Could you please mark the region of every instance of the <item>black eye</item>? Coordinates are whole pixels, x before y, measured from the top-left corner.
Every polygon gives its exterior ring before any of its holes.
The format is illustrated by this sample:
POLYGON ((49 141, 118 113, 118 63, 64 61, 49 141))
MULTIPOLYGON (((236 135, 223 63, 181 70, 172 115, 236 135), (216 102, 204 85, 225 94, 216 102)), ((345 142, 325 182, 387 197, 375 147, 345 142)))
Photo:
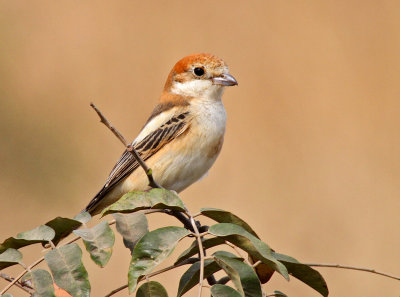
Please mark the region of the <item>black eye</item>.
POLYGON ((203 68, 199 67, 195 67, 197 68, 193 68, 195 69, 193 70, 195 75, 200 77, 200 76, 204 75, 204 71, 205 72, 203 68))

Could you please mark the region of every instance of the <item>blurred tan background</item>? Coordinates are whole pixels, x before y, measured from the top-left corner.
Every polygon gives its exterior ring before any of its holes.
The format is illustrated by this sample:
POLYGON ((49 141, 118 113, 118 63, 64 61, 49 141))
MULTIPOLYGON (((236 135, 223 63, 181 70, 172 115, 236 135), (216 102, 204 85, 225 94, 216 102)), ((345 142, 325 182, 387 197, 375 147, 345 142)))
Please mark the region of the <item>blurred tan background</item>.
MULTIPOLYGON (((56 216, 72 216, 83 208, 101 186, 124 148, 99 121, 88 105, 92 100, 127 138, 134 139, 153 108, 169 71, 176 61, 190 53, 210 51, 226 60, 239 83, 238 87, 227 89, 224 98, 228 116, 226 137, 222 153, 207 178, 189 188, 181 196, 193 212, 205 206, 229 209, 248 221, 273 248, 307 262, 329 262, 368 267, 400 275, 399 199, 400 191, 400 102, 400 3, 396 1, 157 1, 2 1, 0 5, 0 190, 1 211, 0 222, 2 239, 32 228, 56 216)), ((330 288, 331 296, 399 296, 400 282, 367 273, 321 268, 330 288)), ((84 259, 93 287, 93 296, 100 296, 125 283, 129 257, 117 235, 114 255, 105 270, 95 267, 88 258, 84 259)), ((276 274, 266 288, 267 293, 277 289, 291 296, 319 296, 316 292, 294 279, 288 283, 276 274)), ((167 285, 172 297, 176 293, 177 276, 172 272, 158 279, 167 285)), ((27 264, 41 253, 39 248, 25 257, 27 264)), ((165 224, 164 217, 155 215, 153 226, 165 224)), ((115 296, 128 296, 126 291, 115 296)), ((178 224, 168 217, 167 222, 178 224)))

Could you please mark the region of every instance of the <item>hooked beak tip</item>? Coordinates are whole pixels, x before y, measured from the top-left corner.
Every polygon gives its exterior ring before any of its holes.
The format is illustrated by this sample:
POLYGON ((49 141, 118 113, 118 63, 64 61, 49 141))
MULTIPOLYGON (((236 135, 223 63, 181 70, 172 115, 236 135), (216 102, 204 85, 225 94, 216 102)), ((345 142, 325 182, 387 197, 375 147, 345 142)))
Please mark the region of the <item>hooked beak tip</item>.
POLYGON ((235 78, 231 75, 227 73, 222 74, 224 75, 218 77, 214 77, 212 80, 215 85, 229 86, 233 86, 238 85, 238 83, 235 78))

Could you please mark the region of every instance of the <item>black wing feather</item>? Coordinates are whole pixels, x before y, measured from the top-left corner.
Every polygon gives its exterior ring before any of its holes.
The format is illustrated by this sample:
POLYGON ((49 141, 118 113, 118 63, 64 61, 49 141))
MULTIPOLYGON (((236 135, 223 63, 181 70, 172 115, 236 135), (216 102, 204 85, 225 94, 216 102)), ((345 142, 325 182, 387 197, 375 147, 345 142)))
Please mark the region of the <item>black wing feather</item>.
MULTIPOLYGON (((182 134, 188 127, 188 112, 185 112, 173 117, 147 136, 141 141, 134 145, 135 149, 142 158, 145 161, 152 156, 165 145, 175 138, 182 134)), ((94 209, 100 200, 115 186, 121 181, 130 175, 133 171, 139 167, 138 163, 131 153, 125 150, 125 151, 111 171, 110 174, 101 190, 99 191, 86 207, 85 210, 89 212, 94 209)))

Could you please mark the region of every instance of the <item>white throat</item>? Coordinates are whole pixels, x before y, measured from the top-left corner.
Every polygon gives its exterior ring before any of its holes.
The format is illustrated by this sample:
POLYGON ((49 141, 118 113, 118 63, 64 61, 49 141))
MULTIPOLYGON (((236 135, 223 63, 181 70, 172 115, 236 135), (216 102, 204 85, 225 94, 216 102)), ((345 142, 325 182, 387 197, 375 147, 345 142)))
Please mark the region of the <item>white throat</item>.
POLYGON ((212 82, 208 80, 191 80, 184 82, 174 82, 171 89, 172 93, 180 95, 198 98, 202 98, 210 100, 220 101, 223 93, 223 86, 217 85, 212 84, 212 82))

